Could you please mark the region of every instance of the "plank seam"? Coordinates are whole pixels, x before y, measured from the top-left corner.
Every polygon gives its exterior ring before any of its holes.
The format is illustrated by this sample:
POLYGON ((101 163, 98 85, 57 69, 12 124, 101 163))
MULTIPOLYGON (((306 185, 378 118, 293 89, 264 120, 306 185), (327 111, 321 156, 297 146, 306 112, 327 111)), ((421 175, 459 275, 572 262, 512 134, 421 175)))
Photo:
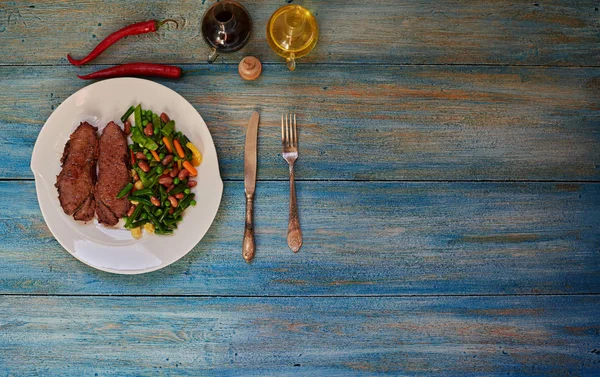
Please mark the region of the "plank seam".
MULTIPOLYGON (((302 66, 308 66, 312 65, 317 66, 379 66, 383 67, 387 66, 392 67, 503 67, 526 68, 550 68, 573 69, 600 68, 600 65, 557 65, 535 64, 525 64, 521 65, 517 64, 481 63, 427 63, 423 64, 413 63, 402 63, 362 62, 346 62, 310 63, 306 62, 302 66)), ((167 63, 183 67, 195 66, 218 67, 222 66, 227 67, 237 67, 239 62, 223 63, 173 63, 167 63)), ((68 63, 52 64, 17 64, 7 63, 9 64, 0 63, 0 67, 74 67, 68 63)), ((116 63, 110 63, 88 64, 88 66, 107 67, 123 63, 114 62, 116 63)), ((267 65, 280 66, 282 62, 263 62, 262 65, 267 65)))
MULTIPOLYGON (((359 182, 382 183, 551 183, 595 184, 600 183, 600 180, 515 180, 509 179, 503 180, 486 179, 476 180, 432 180, 388 179, 378 179, 374 180, 364 179, 328 179, 308 178, 300 179, 296 178, 295 182, 359 182)), ((34 178, 0 178, 0 182, 34 182, 34 178)), ((282 178, 277 178, 275 179, 269 179, 257 180, 257 182, 288 182, 290 179, 282 178)), ((230 179, 224 178, 222 182, 243 182, 243 179, 230 179)))
POLYGON ((0 297, 96 297, 141 298, 157 298, 161 297, 168 298, 350 298, 348 299, 357 298, 445 298, 496 297, 573 297, 600 296, 600 292, 592 292, 588 293, 534 293, 512 294, 411 294, 401 294, 395 295, 391 294, 371 295, 266 295, 222 295, 200 294, 191 294, 187 295, 183 294, 89 294, 49 294, 33 293, 29 294, 17 293, 1 293, 0 297))

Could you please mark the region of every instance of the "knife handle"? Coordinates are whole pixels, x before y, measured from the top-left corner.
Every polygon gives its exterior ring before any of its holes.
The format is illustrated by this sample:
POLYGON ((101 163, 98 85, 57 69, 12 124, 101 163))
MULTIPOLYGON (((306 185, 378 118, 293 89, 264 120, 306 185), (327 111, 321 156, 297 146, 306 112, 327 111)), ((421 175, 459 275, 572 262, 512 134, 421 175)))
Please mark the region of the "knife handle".
POLYGON ((254 195, 250 195, 246 194, 246 205, 245 228, 242 249, 242 254, 245 260, 249 263, 253 259, 255 252, 254 227, 253 229, 253 207, 254 195))

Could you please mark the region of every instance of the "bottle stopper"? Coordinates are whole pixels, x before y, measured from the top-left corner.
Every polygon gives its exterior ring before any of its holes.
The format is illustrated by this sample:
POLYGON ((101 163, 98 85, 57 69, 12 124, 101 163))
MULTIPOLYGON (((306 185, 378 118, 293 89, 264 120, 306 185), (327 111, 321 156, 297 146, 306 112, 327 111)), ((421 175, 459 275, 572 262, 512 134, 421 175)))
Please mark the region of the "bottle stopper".
POLYGON ((247 56, 242 59, 239 64, 238 69, 240 75, 243 79, 248 80, 254 80, 260 76, 262 69, 262 65, 260 61, 255 57, 251 56, 247 56))

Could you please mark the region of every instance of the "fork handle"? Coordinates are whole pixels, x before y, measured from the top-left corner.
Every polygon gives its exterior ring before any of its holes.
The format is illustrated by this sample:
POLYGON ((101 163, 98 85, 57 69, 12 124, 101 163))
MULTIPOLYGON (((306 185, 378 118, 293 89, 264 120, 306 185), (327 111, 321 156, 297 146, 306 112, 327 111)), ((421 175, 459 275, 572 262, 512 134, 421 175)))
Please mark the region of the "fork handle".
POLYGON ((290 197, 289 218, 287 238, 288 245, 293 252, 298 252, 302 245, 302 233, 300 227, 297 204, 296 195, 295 184, 294 165, 290 163, 290 197))
POLYGON ((246 205, 245 228, 242 249, 242 254, 244 259, 249 263, 253 259, 255 252, 255 244, 253 224, 253 207, 254 195, 250 195, 246 194, 246 205))

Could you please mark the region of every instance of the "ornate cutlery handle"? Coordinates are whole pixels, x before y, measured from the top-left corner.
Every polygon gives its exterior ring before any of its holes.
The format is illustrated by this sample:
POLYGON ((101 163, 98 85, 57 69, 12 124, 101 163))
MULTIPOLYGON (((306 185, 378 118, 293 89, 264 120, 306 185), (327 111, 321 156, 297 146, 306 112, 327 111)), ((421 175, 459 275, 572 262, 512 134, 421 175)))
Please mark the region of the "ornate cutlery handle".
POLYGON ((295 183, 294 178, 294 168, 293 164, 290 164, 290 196, 289 219, 288 230, 287 237, 288 245, 293 252, 298 252, 302 245, 302 233, 300 227, 296 197, 295 183))
POLYGON ((246 194, 246 205, 245 228, 242 249, 242 253, 244 258, 246 262, 250 262, 253 258, 255 253, 255 245, 253 223, 253 205, 254 195, 250 195, 246 194))

